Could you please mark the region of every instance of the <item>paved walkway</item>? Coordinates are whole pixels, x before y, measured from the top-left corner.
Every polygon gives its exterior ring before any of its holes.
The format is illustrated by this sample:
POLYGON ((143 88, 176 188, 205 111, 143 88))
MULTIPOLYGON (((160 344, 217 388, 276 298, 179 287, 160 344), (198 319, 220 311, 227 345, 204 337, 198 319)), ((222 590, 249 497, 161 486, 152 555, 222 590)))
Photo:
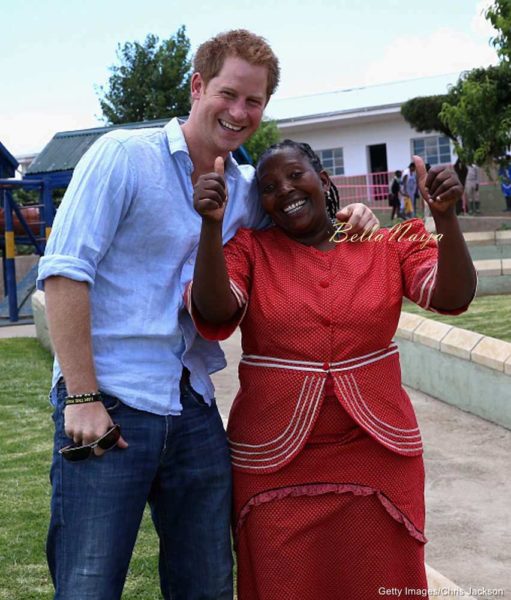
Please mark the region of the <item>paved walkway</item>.
MULTIPOLYGON (((426 533, 428 538, 426 558, 428 564, 476 598, 495 597, 511 598, 511 545, 510 541, 511 501, 511 431, 498 426, 416 391, 408 389, 417 413, 425 444, 427 519, 426 533), (505 595, 491 596, 488 590, 503 589, 505 595)), ((222 415, 226 417, 238 387, 237 368, 240 353, 238 334, 223 344, 229 364, 228 368, 214 376, 218 402, 222 415)))
POLYGON ((23 337, 36 337, 36 332, 34 323, 27 325, 20 325, 14 326, 6 325, 0 327, 0 339, 4 338, 23 337))

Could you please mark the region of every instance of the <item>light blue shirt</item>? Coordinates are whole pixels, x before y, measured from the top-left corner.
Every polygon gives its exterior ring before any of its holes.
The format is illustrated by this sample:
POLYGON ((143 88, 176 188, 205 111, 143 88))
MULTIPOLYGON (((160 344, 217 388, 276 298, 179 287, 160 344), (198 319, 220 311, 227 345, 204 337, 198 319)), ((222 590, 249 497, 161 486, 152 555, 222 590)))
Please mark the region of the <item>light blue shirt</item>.
MULTIPOLYGON (((38 285, 41 290, 47 276, 61 276, 88 283, 90 288, 92 337, 95 365, 99 388, 105 392, 118 397, 129 406, 161 415, 178 415, 181 410, 179 384, 183 364, 190 370, 192 387, 210 402, 215 393, 209 374, 226 367, 225 358, 218 344, 203 340, 197 333, 183 303, 184 287, 192 278, 202 220, 194 209, 191 177, 193 166, 179 122, 174 118, 164 128, 112 131, 100 138, 80 160, 56 216, 45 254, 39 265, 38 285)), ((224 243, 233 237, 239 227, 261 227, 268 223, 257 196, 253 166, 239 164, 230 156, 226 162, 225 174, 229 197, 223 227, 224 243)), ((56 360, 53 375, 53 386, 62 374, 56 360)))
POLYGON ((417 182, 416 173, 414 172, 409 172, 406 181, 406 185, 405 194, 411 198, 413 200, 417 190, 417 182))

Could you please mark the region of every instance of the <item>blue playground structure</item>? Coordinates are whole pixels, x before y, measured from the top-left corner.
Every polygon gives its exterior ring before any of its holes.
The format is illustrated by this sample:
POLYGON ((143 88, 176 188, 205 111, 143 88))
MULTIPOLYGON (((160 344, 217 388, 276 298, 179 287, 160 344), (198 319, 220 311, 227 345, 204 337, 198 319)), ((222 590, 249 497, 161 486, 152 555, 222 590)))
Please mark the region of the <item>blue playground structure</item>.
MULTIPOLYGON (((37 276, 37 263, 17 284, 15 258, 17 246, 31 246, 37 255, 42 256, 53 222, 56 210, 53 198, 55 190, 65 190, 69 184, 75 167, 82 156, 97 139, 110 130, 122 128, 131 129, 162 127, 168 123, 167 119, 158 120, 82 130, 62 132, 57 133, 30 165, 22 179, 14 179, 19 163, 0 142, 0 250, 3 266, 5 298, 0 300, 0 326, 16 323, 32 322, 32 312, 30 298, 34 290, 37 276), (17 189, 36 190, 39 194, 39 202, 29 207, 23 207, 14 202, 13 191, 17 189), (32 219, 28 223, 27 214, 29 209, 39 210, 37 220, 32 219)), ((252 164, 250 156, 244 148, 240 146, 234 155, 239 164, 252 164)))
POLYGON ((21 282, 17 283, 15 262, 16 246, 30 246, 39 257, 43 254, 46 239, 49 234, 55 211, 52 200, 51 190, 42 179, 21 180, 14 178, 19 163, 0 142, 0 252, 2 259, 5 298, 0 301, 0 325, 13 322, 31 320, 32 314, 29 298, 35 286, 35 280, 37 273, 37 265, 31 269, 21 282), (34 190, 38 192, 39 202, 29 207, 23 207, 14 202, 13 191, 17 189, 34 190), (29 214, 31 218, 28 223, 29 214))

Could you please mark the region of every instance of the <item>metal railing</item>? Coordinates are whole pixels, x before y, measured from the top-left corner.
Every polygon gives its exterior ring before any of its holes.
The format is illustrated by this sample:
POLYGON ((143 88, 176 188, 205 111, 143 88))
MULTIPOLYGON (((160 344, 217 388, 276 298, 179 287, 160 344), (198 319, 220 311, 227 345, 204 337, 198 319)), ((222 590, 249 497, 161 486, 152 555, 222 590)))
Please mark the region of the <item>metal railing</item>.
POLYGON ((39 180, 28 181, 13 179, 0 179, 0 215, 3 225, 0 229, 0 247, 2 254, 4 285, 6 299, 0 303, 1 312, 3 317, 3 304, 6 304, 6 315, 12 323, 18 321, 20 307, 26 298, 19 298, 15 264, 16 250, 16 245, 25 245, 32 246, 37 254, 43 256, 45 244, 51 228, 54 215, 54 209, 51 197, 47 192, 43 181, 39 180), (35 205, 24 207, 18 204, 13 197, 13 192, 16 189, 36 190, 39 194, 40 202, 35 205), (36 212, 36 220, 31 219, 36 212))
MULTIPOLYGON (((388 203, 389 190, 389 186, 394 176, 394 171, 355 175, 333 176, 331 178, 339 191, 340 203, 341 207, 345 206, 350 203, 361 202, 373 209, 391 210, 388 203)), ((483 169, 479 169, 480 186, 485 186, 496 185, 497 181, 489 177, 483 169)), ((464 204, 464 209, 468 208, 464 204)))

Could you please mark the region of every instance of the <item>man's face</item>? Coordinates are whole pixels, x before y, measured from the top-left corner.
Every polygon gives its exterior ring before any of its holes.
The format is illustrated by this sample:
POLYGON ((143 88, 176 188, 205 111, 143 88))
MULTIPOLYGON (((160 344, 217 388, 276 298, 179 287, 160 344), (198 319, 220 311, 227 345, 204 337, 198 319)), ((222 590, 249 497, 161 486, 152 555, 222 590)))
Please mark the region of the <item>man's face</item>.
POLYGON ((240 58, 231 56, 226 58, 220 73, 205 85, 199 72, 192 76, 192 93, 194 124, 209 152, 223 156, 243 144, 259 127, 267 100, 266 93, 268 77, 267 67, 253 65, 240 58))

